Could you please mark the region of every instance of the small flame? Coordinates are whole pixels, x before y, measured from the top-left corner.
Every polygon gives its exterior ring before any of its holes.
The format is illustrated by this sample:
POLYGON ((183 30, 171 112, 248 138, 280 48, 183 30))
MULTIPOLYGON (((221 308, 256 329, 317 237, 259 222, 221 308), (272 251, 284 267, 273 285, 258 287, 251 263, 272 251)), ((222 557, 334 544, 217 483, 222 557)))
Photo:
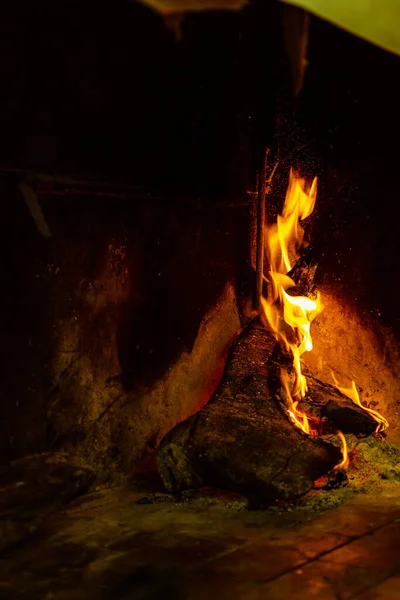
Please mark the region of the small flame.
POLYGON ((342 443, 342 460, 339 464, 335 466, 334 471, 341 470, 341 469, 346 470, 349 464, 349 459, 346 439, 343 433, 339 430, 337 430, 337 434, 340 438, 342 443))
POLYGON ((276 338, 284 349, 292 354, 295 377, 294 383, 290 390, 288 374, 281 373, 281 382, 291 406, 288 413, 294 424, 306 433, 311 433, 307 415, 298 409, 298 403, 307 393, 307 382, 301 370, 300 358, 304 352, 312 350, 312 340, 310 332, 311 322, 323 308, 319 295, 313 300, 303 296, 291 296, 286 291, 296 285, 287 274, 292 268, 299 256, 298 251, 305 246, 304 230, 300 222, 311 214, 315 206, 317 191, 317 178, 308 189, 305 180, 297 177, 291 169, 288 188, 282 214, 278 215, 277 222, 266 227, 266 253, 268 257, 270 269, 267 280, 269 285, 268 299, 262 297, 261 302, 263 316, 274 333, 276 338))
POLYGON ((293 400, 292 393, 289 387, 289 379, 288 375, 286 371, 282 369, 281 372, 281 382, 286 394, 287 398, 290 402, 291 406, 288 413, 292 421, 301 429, 307 434, 310 434, 310 428, 308 419, 306 414, 298 410, 298 400, 293 400))
POLYGON ((370 415, 377 423, 375 433, 379 433, 383 431, 388 428, 389 424, 387 420, 377 411, 366 407, 362 405, 354 379, 352 382, 350 388, 340 387, 333 373, 332 374, 336 386, 340 392, 349 398, 357 405, 370 415))

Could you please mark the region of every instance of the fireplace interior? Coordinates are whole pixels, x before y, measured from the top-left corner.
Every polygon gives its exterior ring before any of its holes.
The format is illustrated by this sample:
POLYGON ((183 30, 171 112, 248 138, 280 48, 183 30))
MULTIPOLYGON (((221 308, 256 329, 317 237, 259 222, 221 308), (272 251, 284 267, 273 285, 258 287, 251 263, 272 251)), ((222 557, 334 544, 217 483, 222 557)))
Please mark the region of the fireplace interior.
POLYGON ((8 5, 1 23, 0 182, 2 197, 2 251, 0 423, 0 598, 133 598, 141 600, 256 599, 400 599, 400 427, 399 416, 400 322, 397 285, 400 230, 398 195, 399 57, 297 8, 253 0, 239 10, 211 10, 164 14, 154 2, 55 4, 43 2, 8 5), (307 37, 307 70, 302 61, 307 37))

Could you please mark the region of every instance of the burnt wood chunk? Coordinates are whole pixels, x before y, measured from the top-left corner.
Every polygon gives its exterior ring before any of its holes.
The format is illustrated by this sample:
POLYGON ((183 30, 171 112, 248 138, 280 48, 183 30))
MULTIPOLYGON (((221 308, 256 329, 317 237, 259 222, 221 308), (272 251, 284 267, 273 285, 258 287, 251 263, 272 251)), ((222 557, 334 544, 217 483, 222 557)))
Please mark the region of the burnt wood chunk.
POLYGON ((268 503, 277 499, 296 499, 311 489, 315 480, 332 469, 341 459, 340 449, 318 438, 305 435, 290 422, 276 395, 280 387, 275 365, 276 341, 256 319, 246 329, 234 344, 220 385, 208 404, 196 414, 178 425, 164 437, 157 452, 158 469, 168 492, 175 492, 206 486, 238 492, 259 503, 268 503))
POLYGON ((293 296, 298 295, 311 296, 311 297, 315 295, 316 287, 314 281, 315 273, 318 265, 316 258, 309 249, 304 252, 293 268, 288 274, 295 284, 295 287, 289 289, 288 292, 293 296))
POLYGON ((313 416, 328 423, 332 428, 341 430, 344 433, 350 433, 363 436, 370 435, 376 430, 377 423, 369 413, 355 404, 334 387, 332 385, 324 383, 307 373, 308 393, 305 401, 301 402, 299 408, 308 414, 313 416))

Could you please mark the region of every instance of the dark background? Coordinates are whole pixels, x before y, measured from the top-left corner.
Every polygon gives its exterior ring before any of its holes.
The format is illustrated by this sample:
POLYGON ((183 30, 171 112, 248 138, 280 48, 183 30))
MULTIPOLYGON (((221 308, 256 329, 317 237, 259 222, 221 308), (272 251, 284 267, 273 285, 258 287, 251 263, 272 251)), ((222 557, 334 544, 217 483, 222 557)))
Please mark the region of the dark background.
POLYGON ((322 175, 314 233, 317 252, 320 258, 319 276, 321 280, 330 278, 360 309, 364 308, 378 316, 399 335, 400 331, 397 296, 398 290, 400 244, 400 209, 397 171, 399 158, 397 143, 400 132, 400 120, 398 115, 400 58, 314 18, 311 32, 310 65, 301 102, 299 122, 304 129, 319 167, 314 170, 322 175))
POLYGON ((121 379, 126 389, 133 389, 140 379, 150 386, 184 350, 190 352, 201 321, 229 280, 249 293, 248 212, 246 190, 255 186, 257 149, 266 144, 282 154, 271 200, 277 207, 283 201, 289 165, 309 176, 319 176, 319 196, 312 224, 312 249, 319 261, 318 278, 347 296, 359 308, 376 314, 399 335, 398 295, 400 219, 398 189, 399 91, 400 59, 317 19, 311 18, 309 62, 302 94, 295 100, 291 95, 290 71, 282 41, 282 6, 275 2, 255 1, 244 12, 188 15, 183 24, 180 44, 158 15, 135 2, 30 2, 18 0, 3 7, 0 23, 0 178, 2 233, 0 240, 2 342, 1 347, 1 455, 5 459, 46 448, 46 417, 43 400, 52 386, 51 364, 56 346, 52 313, 65 310, 80 277, 96 278, 109 237, 117 234, 125 239, 132 273, 141 272, 122 312, 116 316, 121 379), (54 236, 50 241, 39 234, 16 185, 27 170, 48 173, 75 174, 82 178, 107 181, 111 186, 127 182, 144 190, 144 198, 120 200, 75 195, 39 197, 54 236), (56 286, 48 273, 49 265, 66 266, 56 286), (157 203, 145 198, 156 188, 157 203), (65 298, 65 306, 53 297, 65 298))
POLYGON ((246 154, 259 144, 262 130, 264 140, 271 141, 277 107, 280 112, 279 134, 299 159, 311 156, 344 171, 350 167, 364 168, 374 162, 377 170, 396 163, 399 59, 316 18, 312 18, 308 68, 303 92, 298 103, 288 99, 287 70, 281 36, 281 8, 279 3, 254 1, 247 10, 237 13, 210 13, 187 16, 182 27, 182 41, 178 44, 159 16, 136 2, 29 2, 20 0, 3 7, 0 29, 0 118, 2 134, 0 142, 0 165, 16 168, 32 168, 63 172, 79 172, 130 179, 136 184, 161 182, 177 185, 182 178, 191 188, 206 178, 227 181, 237 167, 247 167, 246 154))
POLYGON ((241 13, 212 13, 188 15, 183 23, 181 43, 176 43, 173 32, 164 26, 162 18, 137 2, 59 2, 18 0, 3 7, 0 29, 0 167, 76 173, 152 186, 161 185, 209 195, 235 194, 255 181, 253 154, 264 142, 271 146, 274 130, 291 163, 309 166, 310 174, 323 173, 328 166, 345 173, 356 169, 360 186, 367 177, 379 181, 384 196, 386 185, 392 186, 392 174, 397 163, 399 58, 312 17, 307 72, 303 93, 298 101, 290 99, 289 76, 282 40, 282 11, 280 3, 255 0, 241 13))
POLYGON ((245 180, 254 178, 248 157, 261 134, 270 137, 275 97, 273 75, 281 37, 278 4, 258 2, 243 13, 213 13, 187 16, 182 28, 182 41, 177 45, 173 32, 164 26, 161 16, 134 2, 53 2, 41 0, 35 3, 20 0, 5 7, 0 26, 0 120, 2 131, 0 146, 0 162, 3 166, 92 175, 108 178, 127 179, 137 184, 169 186, 216 195, 245 186, 245 180))

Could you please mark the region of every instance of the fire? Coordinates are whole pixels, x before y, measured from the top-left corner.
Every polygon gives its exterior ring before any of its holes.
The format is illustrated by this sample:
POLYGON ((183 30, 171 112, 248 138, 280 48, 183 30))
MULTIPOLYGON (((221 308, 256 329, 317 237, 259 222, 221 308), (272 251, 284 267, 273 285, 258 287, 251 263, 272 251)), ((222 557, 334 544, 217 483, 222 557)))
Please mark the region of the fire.
POLYGON ((370 414, 373 419, 377 422, 375 433, 379 433, 387 429, 389 425, 387 420, 377 411, 366 407, 362 405, 355 382, 353 380, 350 388, 340 387, 335 377, 332 373, 336 386, 340 392, 349 398, 357 405, 365 411, 370 414))
POLYGON ((338 430, 337 433, 339 436, 341 440, 342 444, 342 461, 334 468, 334 472, 342 469, 345 470, 347 469, 349 463, 349 459, 348 455, 346 438, 342 432, 338 430))
MULTIPOLYGON (((266 226, 265 235, 266 252, 270 269, 267 277, 268 287, 268 298, 261 297, 261 315, 270 327, 282 348, 292 355, 294 370, 294 381, 291 385, 287 370, 281 369, 281 383, 290 405, 288 415, 295 425, 307 434, 316 434, 311 428, 308 416, 297 407, 308 391, 306 379, 301 370, 301 356, 313 348, 310 326, 313 320, 324 308, 318 293, 314 300, 304 296, 292 296, 286 291, 295 286, 294 281, 288 275, 299 257, 299 250, 306 245, 303 228, 300 222, 309 216, 314 210, 317 193, 317 178, 313 180, 311 186, 307 186, 306 181, 296 176, 291 169, 289 183, 282 214, 277 216, 277 222, 266 226)), ((342 460, 334 470, 346 469, 349 462, 346 440, 342 432, 337 431, 342 443, 342 460)))
MULTIPOLYGON (((305 232, 301 224, 314 210, 317 193, 317 178, 308 187, 305 180, 297 177, 291 169, 287 192, 282 212, 275 223, 265 226, 265 248, 269 263, 269 271, 266 280, 268 284, 268 296, 261 298, 261 317, 266 325, 271 329, 282 348, 291 355, 293 363, 294 379, 292 383, 287 370, 281 368, 281 383, 289 403, 288 415, 295 425, 307 434, 317 434, 310 428, 309 417, 299 409, 299 403, 308 391, 306 379, 301 368, 301 355, 312 350, 313 346, 310 328, 312 320, 324 309, 319 294, 313 299, 303 296, 293 296, 287 292, 296 285, 288 274, 298 259, 300 249, 306 245, 305 232)), ((388 421, 376 411, 362 406, 354 380, 351 388, 340 387, 335 380, 336 385, 340 391, 373 417, 377 423, 376 433, 381 432, 388 427, 388 421)), ((341 431, 336 431, 342 443, 342 461, 335 467, 335 471, 348 468, 349 460, 346 439, 341 431)))
POLYGON ((282 369, 281 372, 281 382, 285 391, 286 395, 290 402, 291 406, 288 413, 292 421, 301 429, 308 434, 310 433, 310 428, 308 419, 306 414, 301 412, 297 408, 298 404, 298 400, 293 400, 292 392, 290 390, 289 383, 289 379, 288 375, 286 371, 282 369))
POLYGON ((307 382, 302 372, 300 359, 303 353, 311 351, 313 346, 310 330, 311 321, 321 312, 323 307, 319 295, 313 300, 303 296, 292 296, 286 291, 295 286, 294 282, 288 275, 299 256, 298 251, 305 246, 304 229, 300 223, 311 214, 315 206, 317 191, 317 179, 315 178, 311 186, 307 187, 305 180, 297 177, 291 169, 288 188, 282 214, 278 215, 277 222, 266 226, 265 236, 266 252, 269 261, 268 286, 268 298, 261 298, 262 315, 284 350, 292 354, 295 378, 294 383, 290 385, 288 373, 281 371, 281 382, 291 406, 287 412, 293 422, 306 433, 311 433, 307 415, 298 409, 299 402, 307 393, 307 382))

